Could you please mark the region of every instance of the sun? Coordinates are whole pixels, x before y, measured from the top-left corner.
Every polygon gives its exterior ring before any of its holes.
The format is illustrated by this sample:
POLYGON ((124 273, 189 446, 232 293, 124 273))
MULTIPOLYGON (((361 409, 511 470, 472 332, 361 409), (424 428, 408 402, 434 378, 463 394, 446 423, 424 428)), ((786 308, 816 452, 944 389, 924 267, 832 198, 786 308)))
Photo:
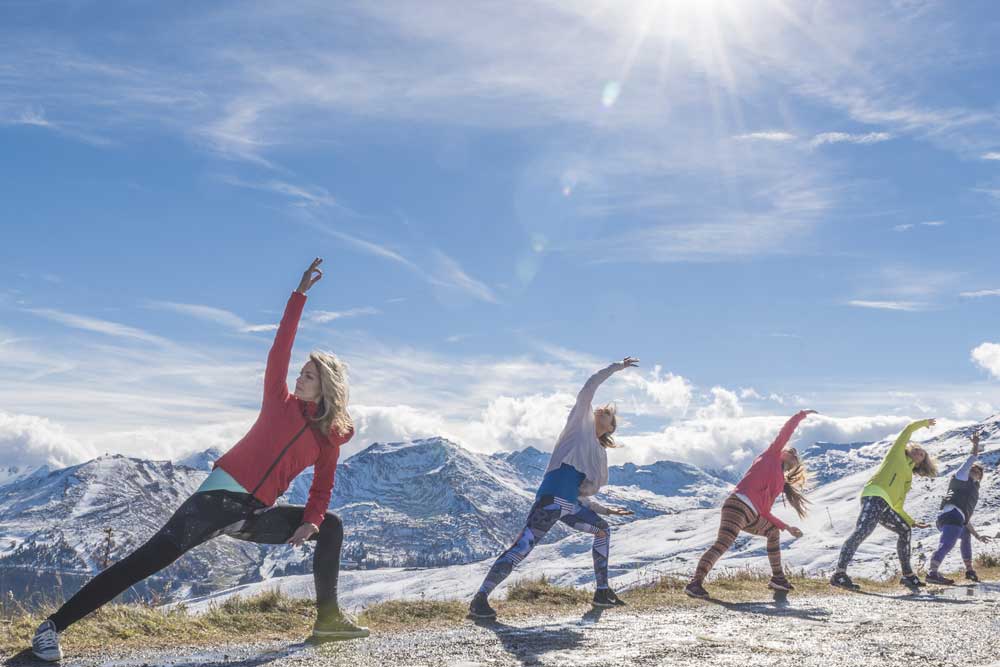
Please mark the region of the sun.
POLYGON ((793 12, 784 0, 634 0, 630 2, 601 2, 591 6, 589 19, 627 43, 628 55, 624 74, 651 51, 662 55, 663 66, 694 69, 733 83, 739 57, 748 54, 764 54, 775 39, 781 39, 782 29, 797 23, 793 12))

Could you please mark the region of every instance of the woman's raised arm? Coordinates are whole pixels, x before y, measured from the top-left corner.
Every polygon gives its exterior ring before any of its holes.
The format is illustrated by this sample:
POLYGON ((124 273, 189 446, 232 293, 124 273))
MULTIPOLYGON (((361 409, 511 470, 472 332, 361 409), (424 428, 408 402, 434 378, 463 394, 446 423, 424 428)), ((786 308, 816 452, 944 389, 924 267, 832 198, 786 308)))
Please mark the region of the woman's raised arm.
POLYGON ((301 278, 299 286, 290 296, 270 350, 268 356, 264 379, 264 401, 276 400, 283 401, 288 397, 287 378, 290 358, 298 325, 306 299, 305 293, 322 278, 322 272, 318 267, 322 262, 322 258, 315 258, 301 278))
POLYGON ((637 366, 639 362, 637 358, 627 357, 621 362, 613 363, 603 369, 599 370, 588 379, 579 393, 576 402, 576 406, 590 406, 599 386, 613 374, 626 368, 637 366))

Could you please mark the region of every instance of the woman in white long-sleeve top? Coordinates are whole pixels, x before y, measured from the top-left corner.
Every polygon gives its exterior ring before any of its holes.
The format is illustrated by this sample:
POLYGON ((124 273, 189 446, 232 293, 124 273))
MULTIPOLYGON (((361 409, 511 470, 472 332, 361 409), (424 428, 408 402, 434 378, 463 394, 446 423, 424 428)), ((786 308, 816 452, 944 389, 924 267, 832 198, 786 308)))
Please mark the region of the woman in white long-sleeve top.
POLYGON ((497 559, 471 603, 469 613, 473 618, 493 618, 497 614, 489 605, 488 596, 531 551, 558 520, 572 528, 595 535, 592 552, 596 579, 596 588, 593 604, 599 608, 625 605, 608 587, 609 524, 598 515, 631 515, 628 510, 605 507, 591 498, 608 480, 607 448, 614 447, 613 434, 617 426, 614 407, 609 405, 594 410, 592 404, 597 388, 614 373, 636 365, 639 360, 627 357, 621 362, 612 364, 594 374, 583 386, 554 449, 525 527, 511 547, 497 559))

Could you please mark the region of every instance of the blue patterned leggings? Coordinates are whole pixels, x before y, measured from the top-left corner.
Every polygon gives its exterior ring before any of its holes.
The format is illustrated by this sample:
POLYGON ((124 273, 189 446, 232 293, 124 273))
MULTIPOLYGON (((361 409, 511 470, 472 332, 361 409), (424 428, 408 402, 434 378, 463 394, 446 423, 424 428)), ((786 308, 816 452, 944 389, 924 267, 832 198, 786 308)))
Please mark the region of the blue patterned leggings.
POLYGON ((488 595, 503 581, 508 577, 516 566, 527 557, 534 547, 559 520, 574 529, 595 535, 592 550, 594 567, 598 589, 608 587, 609 524, 590 509, 579 504, 549 495, 540 497, 530 511, 527 524, 515 541, 494 563, 479 590, 488 595))

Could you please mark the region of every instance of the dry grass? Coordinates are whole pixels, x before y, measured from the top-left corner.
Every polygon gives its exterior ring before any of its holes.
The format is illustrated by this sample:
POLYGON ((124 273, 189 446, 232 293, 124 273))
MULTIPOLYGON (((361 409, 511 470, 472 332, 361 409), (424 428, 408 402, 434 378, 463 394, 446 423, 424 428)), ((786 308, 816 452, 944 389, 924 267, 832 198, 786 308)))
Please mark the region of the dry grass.
MULTIPOLYGON (((249 599, 231 599, 201 615, 189 614, 182 606, 166 611, 138 605, 109 605, 75 625, 62 636, 64 649, 76 654, 105 650, 109 646, 152 649, 183 645, 205 646, 236 642, 300 640, 309 634, 315 615, 313 601, 290 598, 279 592, 268 592, 249 599)), ((370 606, 361 613, 359 621, 376 631, 389 632, 424 627, 439 627, 464 622, 468 600, 394 600, 370 606)), ((581 613, 589 609, 592 592, 552 584, 544 578, 521 579, 508 588, 508 599, 493 604, 504 619, 514 619, 548 614, 581 613)), ((687 597, 682 590, 687 581, 664 575, 623 594, 631 609, 638 610, 705 604, 687 597)), ((771 592, 765 588, 769 575, 751 570, 726 571, 705 585, 713 597, 730 602, 769 600, 771 592)), ((37 615, 18 613, 0 619, 0 655, 12 655, 27 647, 34 630, 42 618, 37 615)), ((788 578, 795 586, 793 597, 813 595, 848 595, 852 593, 829 587, 826 579, 793 574, 788 578)), ((903 592, 895 580, 879 581, 859 579, 865 590, 895 593, 903 592)), ((994 581, 1000 578, 1000 567, 978 561, 979 573, 984 580, 994 581)))
MULTIPOLYGON (((157 648, 181 645, 211 645, 236 640, 280 640, 308 635, 315 617, 312 601, 293 599, 278 593, 269 592, 246 600, 233 599, 201 615, 190 614, 182 607, 164 610, 138 605, 108 605, 76 624, 60 637, 64 648, 75 653, 105 649, 109 646, 157 648)), ((39 614, 17 614, 0 620, 0 655, 14 654, 28 646, 35 629, 43 619, 39 614)))

